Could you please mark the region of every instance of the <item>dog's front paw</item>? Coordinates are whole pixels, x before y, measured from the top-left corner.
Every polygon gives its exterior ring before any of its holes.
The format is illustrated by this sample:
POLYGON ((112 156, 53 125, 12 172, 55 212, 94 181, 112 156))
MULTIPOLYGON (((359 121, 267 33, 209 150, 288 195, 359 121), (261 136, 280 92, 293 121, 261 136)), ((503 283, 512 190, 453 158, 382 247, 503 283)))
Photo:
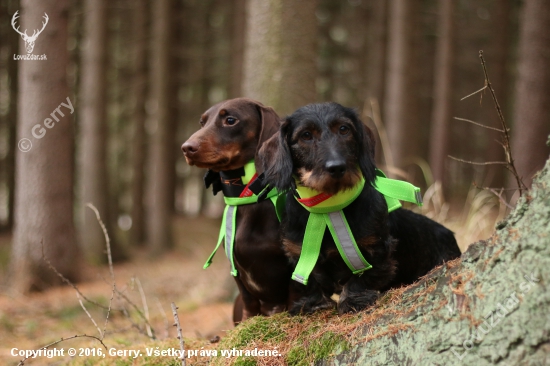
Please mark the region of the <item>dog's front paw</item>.
POLYGON ((347 294, 343 291, 338 303, 337 308, 340 315, 347 313, 354 313, 362 310, 367 308, 371 306, 375 303, 378 298, 380 293, 378 291, 370 290, 366 290, 360 293, 347 294))
POLYGON ((291 305, 289 312, 292 315, 305 314, 309 314, 319 310, 329 309, 333 309, 336 307, 336 303, 331 299, 323 295, 318 296, 316 295, 302 298, 291 305))

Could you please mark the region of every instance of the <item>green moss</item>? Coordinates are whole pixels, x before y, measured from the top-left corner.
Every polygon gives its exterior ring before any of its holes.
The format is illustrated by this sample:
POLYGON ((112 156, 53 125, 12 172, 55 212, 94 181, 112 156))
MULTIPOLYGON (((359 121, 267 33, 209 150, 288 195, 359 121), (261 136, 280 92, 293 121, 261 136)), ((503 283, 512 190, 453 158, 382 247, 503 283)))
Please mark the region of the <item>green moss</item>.
POLYGON ((304 336, 299 338, 297 342, 298 344, 290 350, 286 358, 287 364, 295 366, 306 366, 323 359, 325 359, 337 352, 341 352, 347 349, 349 345, 342 335, 339 335, 332 332, 326 332, 320 337, 311 341, 306 340, 312 335, 310 334, 304 334, 304 336))
POLYGON ((286 336, 280 325, 281 320, 287 315, 279 314, 271 318, 261 317, 255 317, 238 327, 236 332, 232 332, 230 337, 225 338, 220 344, 220 349, 230 349, 234 348, 241 349, 245 347, 254 341, 259 341, 266 342, 270 341, 275 342, 281 342, 286 336))
POLYGON ((238 357, 234 364, 234 366, 256 366, 257 364, 257 363, 255 359, 251 357, 238 357))

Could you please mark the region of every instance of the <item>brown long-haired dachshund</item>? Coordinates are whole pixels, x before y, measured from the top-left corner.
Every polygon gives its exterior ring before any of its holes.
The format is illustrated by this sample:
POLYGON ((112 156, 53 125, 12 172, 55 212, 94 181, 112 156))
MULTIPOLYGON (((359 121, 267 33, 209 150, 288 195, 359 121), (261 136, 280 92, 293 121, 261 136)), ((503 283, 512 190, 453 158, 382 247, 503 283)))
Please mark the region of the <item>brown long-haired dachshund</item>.
MULTIPOLYGON (((252 164, 261 145, 279 130, 280 119, 273 109, 251 99, 239 98, 221 102, 211 107, 200 118, 201 129, 196 132, 181 146, 188 164, 209 169, 205 181, 207 185, 213 185, 214 195, 221 189, 226 197, 230 196, 238 198, 245 196, 252 181, 244 183, 246 173, 243 168, 256 168, 256 174, 261 174, 263 170, 258 163, 252 164)), ((280 241, 279 232, 280 224, 273 204, 269 199, 261 202, 238 206, 236 212, 233 253, 228 253, 234 257, 232 265, 236 282, 240 292, 235 302, 233 318, 236 323, 256 315, 269 315, 286 310, 291 270, 280 241)))
POLYGON ((295 288, 302 293, 289 308, 290 313, 310 312, 333 304, 330 295, 341 292, 337 306, 340 313, 359 311, 373 304, 381 291, 412 283, 438 265, 461 255, 452 231, 426 217, 401 208, 388 213, 388 205, 383 195, 375 187, 378 173, 374 161, 374 142, 372 132, 359 119, 355 112, 336 103, 309 104, 298 109, 283 122, 280 131, 264 144, 260 152, 260 157, 264 165, 266 182, 280 190, 288 190, 286 205, 286 216, 282 228, 282 237, 286 253, 295 267, 303 250, 303 244, 310 217, 304 197, 299 198, 300 188, 320 193, 312 198, 322 202, 329 197, 340 194, 349 195, 355 190, 355 199, 342 210, 343 214, 335 218, 330 231, 321 232, 320 252, 306 284, 293 281, 295 288), (333 232, 339 231, 343 238, 350 232, 362 257, 348 244, 348 262, 355 260, 358 267, 365 266, 352 273, 342 253, 343 249, 336 245, 333 232))

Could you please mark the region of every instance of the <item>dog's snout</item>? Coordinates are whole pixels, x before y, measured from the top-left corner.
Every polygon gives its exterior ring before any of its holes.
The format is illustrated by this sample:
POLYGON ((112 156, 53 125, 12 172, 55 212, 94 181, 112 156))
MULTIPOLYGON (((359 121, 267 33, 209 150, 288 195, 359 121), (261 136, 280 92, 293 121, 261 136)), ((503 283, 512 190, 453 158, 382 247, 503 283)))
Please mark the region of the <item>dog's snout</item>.
POLYGON ((198 151, 199 145, 196 141, 192 141, 188 140, 183 144, 181 148, 184 154, 184 155, 188 156, 192 155, 198 151))
POLYGON ((346 170, 346 165, 345 161, 341 160, 330 160, 325 163, 325 168, 333 178, 339 178, 343 177, 346 170))

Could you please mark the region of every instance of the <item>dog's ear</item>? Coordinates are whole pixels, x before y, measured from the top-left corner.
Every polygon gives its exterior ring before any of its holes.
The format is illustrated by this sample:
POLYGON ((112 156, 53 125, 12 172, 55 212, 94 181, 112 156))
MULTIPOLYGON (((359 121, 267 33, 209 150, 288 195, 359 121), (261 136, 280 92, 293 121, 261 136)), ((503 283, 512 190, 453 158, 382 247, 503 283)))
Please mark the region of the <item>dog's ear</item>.
POLYGON ((361 120, 357 119, 358 142, 359 165, 362 173, 364 177, 367 182, 374 183, 376 176, 375 170, 376 166, 374 158, 375 154, 375 142, 374 135, 371 129, 366 126, 361 120))
POLYGON ((257 149, 256 154, 263 144, 270 138, 279 131, 280 125, 281 125, 279 117, 273 108, 264 106, 258 102, 257 107, 259 111, 261 122, 260 133, 258 141, 257 149))
POLYGON ((292 175, 293 171, 293 165, 292 158, 287 141, 287 136, 289 121, 287 118, 280 126, 279 131, 269 138, 262 146, 259 151, 258 156, 261 162, 265 177, 264 182, 282 191, 291 188, 293 183, 292 175))

